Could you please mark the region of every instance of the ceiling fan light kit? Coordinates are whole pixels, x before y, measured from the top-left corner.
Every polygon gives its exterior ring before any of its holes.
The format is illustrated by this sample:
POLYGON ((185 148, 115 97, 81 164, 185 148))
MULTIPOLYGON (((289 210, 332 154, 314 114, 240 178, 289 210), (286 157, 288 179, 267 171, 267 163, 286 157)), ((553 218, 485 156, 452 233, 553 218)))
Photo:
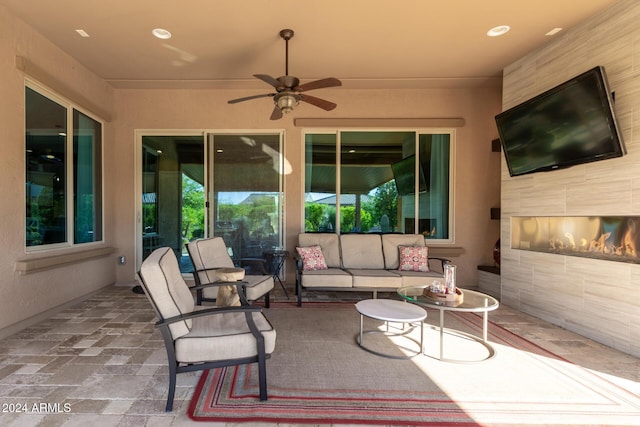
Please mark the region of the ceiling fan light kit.
POLYGON ((286 114, 292 111, 299 103, 300 98, 294 94, 284 93, 280 93, 275 95, 274 99, 276 104, 283 114, 286 114))
POLYGON ((254 99, 272 96, 275 106, 270 118, 272 120, 276 120, 282 118, 284 114, 291 112, 298 105, 300 101, 305 102, 328 111, 332 110, 338 106, 334 103, 319 98, 304 94, 302 92, 323 88, 341 86, 341 81, 333 77, 313 81, 302 85, 297 77, 288 75, 288 43, 295 33, 290 29, 282 29, 279 34, 285 41, 285 75, 277 78, 277 79, 265 74, 254 74, 254 76, 275 88, 275 93, 262 94, 249 96, 227 101, 232 104, 254 99))

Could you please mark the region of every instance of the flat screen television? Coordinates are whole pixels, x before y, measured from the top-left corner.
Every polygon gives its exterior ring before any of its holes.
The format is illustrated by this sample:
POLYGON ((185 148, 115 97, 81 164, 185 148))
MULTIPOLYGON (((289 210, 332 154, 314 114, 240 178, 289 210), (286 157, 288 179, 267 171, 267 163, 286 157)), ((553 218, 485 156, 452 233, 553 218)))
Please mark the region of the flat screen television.
MULTIPOLYGON (((399 161, 392 164, 391 165, 392 170, 398 194, 402 196, 415 194, 415 170, 416 158, 414 154, 399 161)), ((421 165, 419 168, 419 192, 428 191, 428 188, 421 165)))
POLYGON ((515 176, 543 171, 548 171, 600 160, 623 156, 626 152, 616 121, 613 109, 613 98, 608 86, 604 68, 598 66, 497 115, 495 119, 507 165, 511 176, 515 176))

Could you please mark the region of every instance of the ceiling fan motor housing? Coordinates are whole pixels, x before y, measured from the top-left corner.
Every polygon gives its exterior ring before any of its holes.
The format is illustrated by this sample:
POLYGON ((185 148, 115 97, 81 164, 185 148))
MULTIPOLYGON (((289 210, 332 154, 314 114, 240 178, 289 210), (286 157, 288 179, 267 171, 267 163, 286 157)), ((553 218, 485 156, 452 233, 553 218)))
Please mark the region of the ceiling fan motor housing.
POLYGON ((293 76, 285 75, 286 76, 282 76, 277 79, 281 84, 282 82, 283 87, 278 87, 277 90, 279 91, 283 91, 287 89, 291 90, 292 89, 298 86, 299 86, 299 80, 298 78, 293 76))

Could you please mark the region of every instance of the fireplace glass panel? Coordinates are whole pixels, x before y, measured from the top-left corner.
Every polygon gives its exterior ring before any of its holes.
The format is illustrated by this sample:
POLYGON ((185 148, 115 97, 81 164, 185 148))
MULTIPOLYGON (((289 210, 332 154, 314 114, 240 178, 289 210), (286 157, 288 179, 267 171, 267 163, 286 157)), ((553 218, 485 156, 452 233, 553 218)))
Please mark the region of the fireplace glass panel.
POLYGON ((512 217, 511 228, 511 248, 516 249, 573 256, 577 256, 623 262, 640 263, 638 252, 640 248, 640 217, 634 216, 592 216, 588 217, 566 216, 557 216, 537 217, 512 217))

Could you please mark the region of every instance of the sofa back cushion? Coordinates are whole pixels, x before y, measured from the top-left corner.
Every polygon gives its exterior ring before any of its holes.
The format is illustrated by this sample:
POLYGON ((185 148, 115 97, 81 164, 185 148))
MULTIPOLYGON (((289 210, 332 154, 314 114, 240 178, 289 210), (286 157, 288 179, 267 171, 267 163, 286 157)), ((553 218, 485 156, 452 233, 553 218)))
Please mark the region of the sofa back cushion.
POLYGON ((382 244, 384 256, 385 269, 399 269, 399 251, 398 246, 426 246, 424 236, 417 234, 382 234, 382 244))
POLYGON ((341 268, 340 244, 338 235, 334 233, 301 233, 298 237, 298 246, 303 247, 320 246, 326 264, 328 268, 341 268))
POLYGON ((340 236, 340 241, 343 260, 343 268, 372 269, 384 269, 385 263, 382 248, 382 244, 380 235, 374 234, 345 234, 340 236))

